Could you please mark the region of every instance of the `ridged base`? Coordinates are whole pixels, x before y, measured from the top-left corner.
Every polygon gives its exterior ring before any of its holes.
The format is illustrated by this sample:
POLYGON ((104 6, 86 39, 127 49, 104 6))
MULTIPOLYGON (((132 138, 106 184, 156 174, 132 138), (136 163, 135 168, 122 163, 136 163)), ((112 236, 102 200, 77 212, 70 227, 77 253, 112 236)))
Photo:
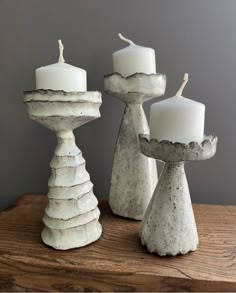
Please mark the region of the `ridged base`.
POLYGON ((97 206, 98 202, 93 192, 93 185, 90 180, 90 177, 85 167, 85 161, 81 152, 76 145, 74 136, 72 131, 57 131, 58 144, 56 148, 55 153, 50 165, 52 172, 49 181, 49 190, 48 194, 49 202, 45 210, 45 214, 43 220, 45 226, 41 234, 42 241, 47 245, 60 250, 64 250, 81 247, 89 244, 95 241, 101 236, 102 228, 99 222, 100 211, 97 206))
POLYGON ((91 222, 84 225, 67 229, 62 230, 58 229, 51 229, 45 226, 41 234, 42 241, 47 245, 52 247, 58 250, 65 250, 82 247, 94 242, 99 239, 102 233, 102 227, 97 218, 91 222))

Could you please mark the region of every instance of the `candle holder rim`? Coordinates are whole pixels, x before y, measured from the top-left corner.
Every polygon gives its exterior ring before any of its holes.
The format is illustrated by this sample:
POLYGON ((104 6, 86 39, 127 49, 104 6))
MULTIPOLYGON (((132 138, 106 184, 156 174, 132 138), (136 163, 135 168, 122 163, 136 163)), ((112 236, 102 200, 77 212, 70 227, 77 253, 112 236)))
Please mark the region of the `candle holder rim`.
POLYGON ((121 100, 126 103, 138 103, 142 104, 142 103, 154 98, 160 97, 160 96, 164 95, 166 87, 166 75, 161 73, 155 74, 136 73, 127 77, 124 77, 118 73, 114 73, 107 75, 104 79, 104 91, 109 94, 120 99, 121 100))
POLYGON ((148 74, 140 72, 137 72, 133 74, 126 76, 126 77, 122 75, 118 72, 114 72, 112 73, 106 74, 105 73, 104 78, 109 78, 109 77, 117 75, 118 76, 122 78, 123 79, 127 79, 125 80, 131 79, 138 76, 145 76, 143 77, 152 76, 161 76, 165 78, 166 80, 166 74, 162 73, 154 73, 148 74))
POLYGON ((69 130, 73 130, 91 121, 101 117, 99 109, 102 103, 101 93, 97 91, 93 92, 86 92, 66 93, 62 91, 40 90, 36 90, 34 91, 29 91, 24 93, 24 103, 27 107, 28 114, 32 120, 36 121, 45 127, 55 131, 69 130))
MULTIPOLYGON (((116 92, 108 90, 105 90, 106 93, 112 96, 121 95, 132 95, 143 96, 147 98, 154 98, 156 97, 152 95, 154 94, 149 94, 143 93, 132 91, 122 91, 116 92)), ((131 101, 135 103, 137 102, 139 102, 135 100, 131 101)), ((140 103, 142 103, 141 101, 140 103)))
POLYGON ((144 139, 147 142, 154 142, 160 144, 168 144, 177 146, 181 145, 185 146, 196 145, 202 146, 208 141, 212 142, 212 143, 217 141, 218 139, 218 137, 216 135, 212 134, 204 134, 204 138, 202 142, 201 143, 193 141, 192 141, 188 143, 174 142, 167 140, 163 140, 159 141, 158 139, 154 138, 150 138, 150 135, 148 134, 139 134, 139 138, 140 140, 144 139))
POLYGON ((23 103, 28 104, 33 102, 48 103, 55 103, 53 102, 62 103, 72 103, 70 104, 77 103, 91 103, 95 105, 98 104, 96 105, 100 105, 103 103, 101 102, 97 102, 86 100, 81 100, 77 99, 73 100, 52 100, 54 101, 48 100, 42 100, 36 99, 26 100, 26 98, 23 102, 23 103))
POLYGON ((45 89, 36 89, 32 90, 23 90, 24 94, 32 94, 41 93, 42 95, 51 94, 56 93, 54 94, 69 95, 81 94, 90 93, 97 93, 101 94, 101 92, 96 90, 97 91, 67 91, 61 90, 45 89))
POLYGON ((151 157, 161 161, 168 162, 194 161, 209 159, 215 155, 218 141, 218 137, 214 135, 204 135, 204 139, 201 143, 195 142, 191 142, 187 144, 186 143, 174 142, 167 140, 158 141, 158 140, 154 138, 150 139, 150 135, 146 134, 139 134, 140 149, 143 154, 149 157, 151 157))
MULTIPOLYGON (((65 118, 63 119, 70 118, 80 118, 76 115, 48 115, 36 115, 30 114, 30 118, 34 120, 36 120, 42 118, 55 119, 59 118, 57 119, 65 118)), ((101 117, 101 115, 97 116, 93 115, 89 116, 90 115, 85 115, 81 116, 81 120, 82 118, 84 119, 91 119, 93 116, 95 120, 96 119, 97 119, 101 117)))
POLYGON ((37 102, 64 102, 64 103, 68 102, 72 103, 74 102, 87 103, 100 104, 102 103, 101 92, 97 91, 93 91, 75 92, 77 91, 68 92, 61 90, 52 90, 39 89, 35 90, 23 91, 24 97, 24 103, 37 102), (44 98, 47 97, 47 99, 44 98))

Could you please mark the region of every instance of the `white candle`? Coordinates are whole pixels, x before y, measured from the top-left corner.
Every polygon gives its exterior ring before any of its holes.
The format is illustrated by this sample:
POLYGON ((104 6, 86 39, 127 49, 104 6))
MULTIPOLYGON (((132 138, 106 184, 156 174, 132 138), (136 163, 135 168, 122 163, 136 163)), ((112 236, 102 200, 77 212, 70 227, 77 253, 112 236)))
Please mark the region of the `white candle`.
POLYGON ((36 69, 36 89, 41 89, 62 90, 67 92, 76 91, 80 91, 82 92, 87 90, 87 85, 86 70, 64 63, 65 61, 63 57, 63 53, 64 47, 60 39, 59 42, 59 51, 60 51, 58 63, 53 64, 43 67, 36 69))
POLYGON ((174 142, 188 143, 193 141, 199 143, 203 141, 204 133, 205 111, 205 105, 189 99, 182 96, 182 92, 188 80, 188 74, 185 74, 183 82, 179 90, 174 97, 156 103, 151 106, 150 123, 150 128, 151 138, 155 138, 159 140, 168 140, 174 142))
POLYGON ((141 73, 150 74, 156 73, 156 69, 155 50, 151 48, 144 47, 136 45, 131 40, 127 39, 120 34, 119 35, 120 39, 129 43, 130 45, 120 50, 115 52, 112 54, 113 62, 113 72, 116 72, 120 74, 124 77, 137 73, 141 73))

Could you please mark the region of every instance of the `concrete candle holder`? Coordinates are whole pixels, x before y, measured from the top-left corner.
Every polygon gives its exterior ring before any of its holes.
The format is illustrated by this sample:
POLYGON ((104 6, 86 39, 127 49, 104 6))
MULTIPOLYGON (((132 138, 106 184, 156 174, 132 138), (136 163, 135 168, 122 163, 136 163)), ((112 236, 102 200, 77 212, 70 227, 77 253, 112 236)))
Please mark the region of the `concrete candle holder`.
POLYGON ((84 246, 97 240, 100 236, 102 232, 102 227, 98 221, 100 213, 97 206, 98 202, 93 193, 93 185, 90 180, 90 177, 85 168, 85 161, 80 150, 76 145, 73 130, 78 127, 90 121, 100 117, 99 108, 101 104, 101 94, 98 92, 70 92, 46 90, 36 90, 24 92, 24 101, 27 106, 30 118, 36 121, 46 127, 56 132, 58 142, 51 163, 51 176, 49 180, 48 204, 43 219, 45 226, 41 234, 42 240, 45 244, 57 249, 64 250, 84 246))
POLYGON ((209 159, 215 155, 217 144, 217 137, 211 136, 205 136, 204 140, 201 144, 194 142, 187 144, 177 143, 173 143, 169 141, 162 141, 160 142, 155 139, 149 140, 149 135, 140 135, 140 148, 142 153, 149 157, 165 162, 165 165, 154 193, 146 212, 141 225, 140 234, 142 245, 146 246, 149 252, 156 253, 161 256, 183 254, 196 250, 199 242, 191 201, 188 185, 184 169, 184 162, 209 159))
POLYGON ((157 172, 155 160, 146 157, 140 153, 138 138, 138 133, 149 133, 149 128, 142 105, 146 101, 164 94, 166 85, 166 77, 162 74, 153 74, 149 75, 141 73, 137 73, 126 78, 117 73, 105 76, 104 85, 105 91, 109 94, 118 98, 125 103, 125 108, 118 136, 113 160, 113 164, 109 199, 109 203, 113 213, 117 215, 137 220, 141 220, 150 200, 157 182, 157 172))

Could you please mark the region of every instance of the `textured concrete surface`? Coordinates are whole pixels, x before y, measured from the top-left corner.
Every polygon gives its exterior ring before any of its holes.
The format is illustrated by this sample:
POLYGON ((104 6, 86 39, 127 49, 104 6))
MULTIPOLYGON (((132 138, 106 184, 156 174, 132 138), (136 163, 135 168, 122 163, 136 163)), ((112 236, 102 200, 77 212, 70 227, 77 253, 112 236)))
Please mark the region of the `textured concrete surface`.
POLYGON ((152 195, 157 182, 157 169, 155 160, 145 156, 140 152, 139 143, 139 133, 145 133, 149 134, 149 128, 142 104, 148 100, 163 95, 165 91, 166 81, 166 77, 161 74, 153 74, 149 75, 143 74, 135 74, 124 79, 120 74, 115 74, 105 77, 104 86, 105 90, 125 103, 125 109, 119 131, 115 149, 112 169, 111 182, 109 197, 109 204, 114 214, 125 217, 138 220, 142 219, 152 195))

